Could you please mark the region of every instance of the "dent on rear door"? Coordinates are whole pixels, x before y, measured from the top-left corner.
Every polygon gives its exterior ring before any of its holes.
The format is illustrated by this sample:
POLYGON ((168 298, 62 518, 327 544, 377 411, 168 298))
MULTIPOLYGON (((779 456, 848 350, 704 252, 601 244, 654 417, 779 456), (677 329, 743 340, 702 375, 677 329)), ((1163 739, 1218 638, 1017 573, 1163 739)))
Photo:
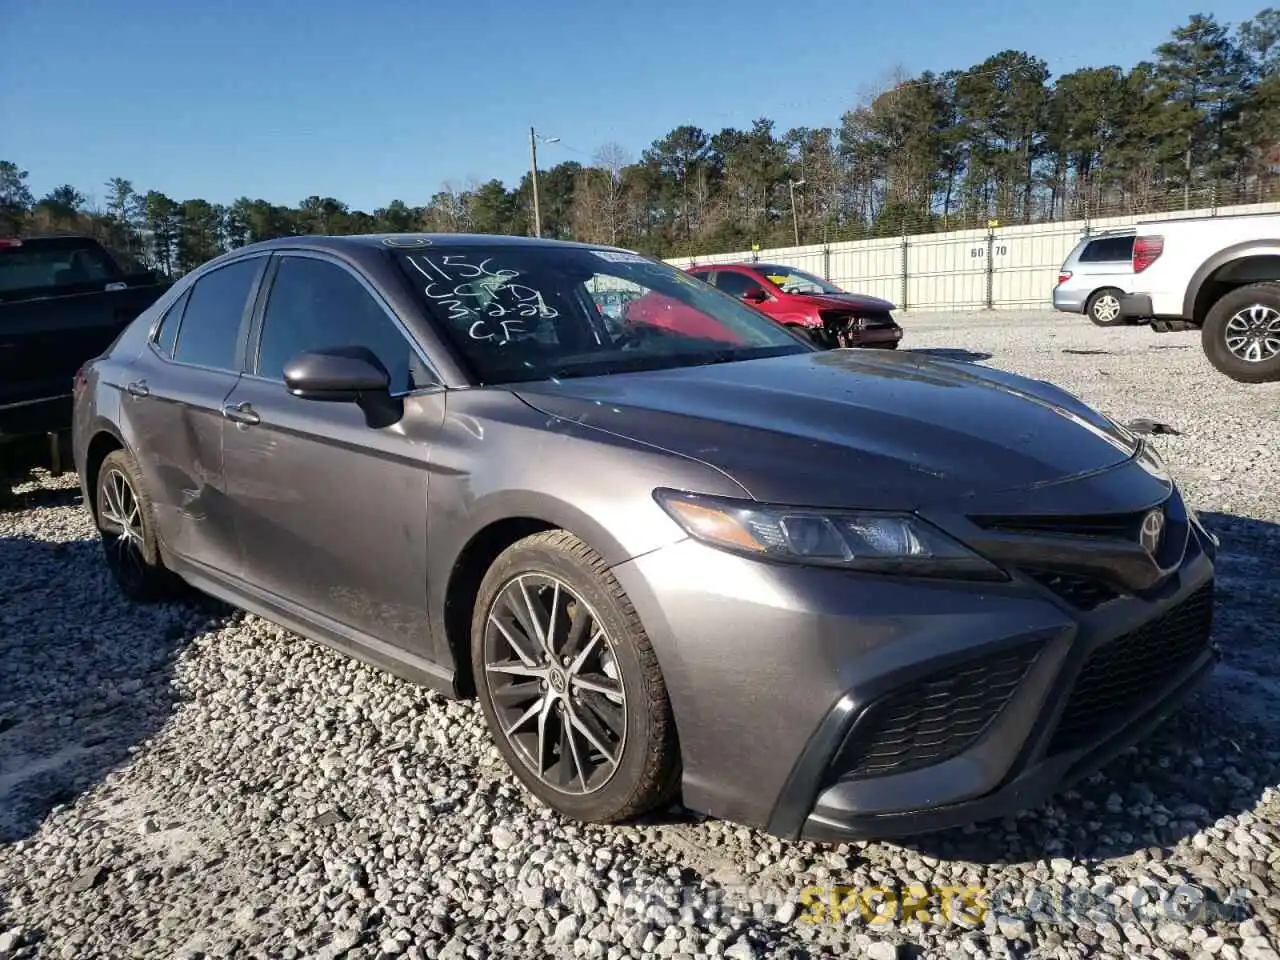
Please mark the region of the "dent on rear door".
POLYGON ((238 374, 171 365, 145 353, 132 381, 145 381, 147 393, 144 397, 122 392, 121 412, 151 495, 160 538, 171 551, 185 558, 226 572, 239 567, 239 551, 227 505, 223 457, 223 427, 222 404, 240 378, 238 374))

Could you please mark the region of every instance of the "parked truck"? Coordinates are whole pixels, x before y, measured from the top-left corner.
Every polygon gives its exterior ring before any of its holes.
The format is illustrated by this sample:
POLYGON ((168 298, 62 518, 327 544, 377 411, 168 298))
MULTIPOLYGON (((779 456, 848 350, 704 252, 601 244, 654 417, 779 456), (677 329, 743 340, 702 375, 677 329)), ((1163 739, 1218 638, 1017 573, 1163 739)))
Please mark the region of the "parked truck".
MULTIPOLYGON (((82 364, 107 349, 126 326, 166 290, 170 283, 150 271, 127 270, 93 238, 81 236, 43 236, 19 238, 0 237, 0 461, 16 442, 48 440, 49 466, 56 475, 65 465, 66 439, 71 428, 73 378, 82 364)), ((8 489, 7 479, 0 475, 0 494, 8 489)))
POLYGON ((1149 322, 1154 332, 1200 329, 1203 352, 1216 369, 1240 383, 1280 382, 1280 212, 1146 221, 1138 223, 1131 256, 1134 276, 1130 283, 1130 291, 1119 299, 1123 317, 1149 322))

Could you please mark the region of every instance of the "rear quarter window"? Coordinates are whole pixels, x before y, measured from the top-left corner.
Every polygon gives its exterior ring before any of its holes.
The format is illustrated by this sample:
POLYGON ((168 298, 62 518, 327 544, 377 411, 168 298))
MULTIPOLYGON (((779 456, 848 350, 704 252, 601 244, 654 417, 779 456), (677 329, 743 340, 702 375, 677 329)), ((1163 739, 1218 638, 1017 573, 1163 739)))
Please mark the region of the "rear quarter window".
POLYGON ((239 336, 249 297, 265 258, 253 256, 212 270, 199 278, 188 291, 188 298, 172 356, 175 361, 218 370, 233 371, 238 368, 236 361, 239 344, 239 336))
POLYGON ((1081 263, 1100 262, 1117 262, 1130 261, 1134 240, 1133 236, 1114 237, 1100 238, 1089 242, 1082 251, 1078 259, 1081 263))

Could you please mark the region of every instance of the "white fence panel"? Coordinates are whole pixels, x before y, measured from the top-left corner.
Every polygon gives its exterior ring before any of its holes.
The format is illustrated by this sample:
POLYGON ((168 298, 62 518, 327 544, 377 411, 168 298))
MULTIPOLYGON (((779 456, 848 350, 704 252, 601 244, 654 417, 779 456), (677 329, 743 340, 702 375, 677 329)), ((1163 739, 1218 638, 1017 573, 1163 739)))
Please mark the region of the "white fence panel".
POLYGON ((878 239, 867 241, 832 245, 829 259, 830 281, 844 289, 882 298, 896 303, 902 295, 901 239, 878 239))
POLYGON ((905 238, 886 238, 754 251, 723 253, 676 258, 666 261, 682 268, 697 264, 756 261, 796 267, 827 278, 846 290, 881 297, 909 310, 986 309, 1048 308, 1059 268, 1077 242, 1086 234, 1126 227, 1142 221, 1280 212, 1280 201, 1218 208, 1001 227, 991 232, 981 229, 909 236, 905 238))
POLYGON ((987 289, 986 267, 988 242, 985 233, 978 231, 965 231, 956 233, 919 236, 907 239, 907 290, 906 305, 908 309, 936 309, 948 304, 955 309, 982 307, 986 303, 987 289))

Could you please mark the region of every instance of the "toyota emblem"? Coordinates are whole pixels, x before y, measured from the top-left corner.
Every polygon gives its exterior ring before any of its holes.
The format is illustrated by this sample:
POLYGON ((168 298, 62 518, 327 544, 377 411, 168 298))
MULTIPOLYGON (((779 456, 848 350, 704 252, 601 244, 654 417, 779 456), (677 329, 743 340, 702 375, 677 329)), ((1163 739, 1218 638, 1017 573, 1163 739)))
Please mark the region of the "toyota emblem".
POLYGON ((1161 509, 1153 509, 1144 516, 1140 532, 1140 544, 1150 554, 1154 556, 1160 547, 1165 527, 1165 518, 1161 509))

